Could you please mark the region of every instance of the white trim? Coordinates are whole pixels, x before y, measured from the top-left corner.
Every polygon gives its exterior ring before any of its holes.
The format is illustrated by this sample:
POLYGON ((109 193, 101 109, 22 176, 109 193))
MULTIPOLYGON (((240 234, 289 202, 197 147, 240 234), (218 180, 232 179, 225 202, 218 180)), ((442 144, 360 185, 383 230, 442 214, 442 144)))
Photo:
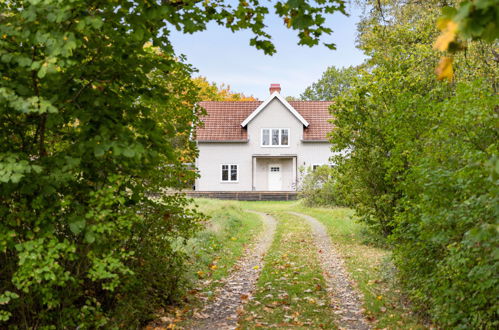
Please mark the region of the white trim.
POLYGON ((239 166, 238 164, 234 164, 222 163, 224 164, 220 164, 220 183, 238 183, 239 181, 239 166), (231 176, 231 166, 236 166, 237 180, 233 181, 234 180, 230 180, 231 176), (223 166, 228 166, 228 180, 223 180, 223 166))
POLYGON ((275 97, 306 127, 310 126, 309 125, 309 123, 290 105, 278 92, 274 92, 271 96, 252 112, 241 124, 242 127, 246 127, 248 123, 256 117, 275 97))
POLYGON ((290 128, 284 127, 281 128, 277 127, 264 127, 266 128, 261 128, 261 133, 260 138, 261 138, 260 142, 260 146, 264 148, 285 148, 290 147, 290 128), (273 129, 275 129, 279 130, 279 134, 278 137, 279 143, 281 142, 282 130, 287 130, 288 132, 288 144, 286 145, 280 145, 282 144, 277 145, 273 145, 271 144, 272 140, 272 135, 271 133, 273 129), (263 142, 263 130, 269 130, 269 145, 264 145, 263 142))

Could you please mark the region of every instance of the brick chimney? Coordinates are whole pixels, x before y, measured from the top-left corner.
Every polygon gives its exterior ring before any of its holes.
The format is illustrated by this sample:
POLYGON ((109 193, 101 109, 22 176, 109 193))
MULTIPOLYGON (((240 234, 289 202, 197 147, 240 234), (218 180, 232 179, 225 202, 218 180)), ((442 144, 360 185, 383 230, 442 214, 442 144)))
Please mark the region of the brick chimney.
POLYGON ((271 84, 269 90, 270 90, 270 94, 273 94, 275 92, 280 93, 281 89, 281 88, 280 84, 271 84))

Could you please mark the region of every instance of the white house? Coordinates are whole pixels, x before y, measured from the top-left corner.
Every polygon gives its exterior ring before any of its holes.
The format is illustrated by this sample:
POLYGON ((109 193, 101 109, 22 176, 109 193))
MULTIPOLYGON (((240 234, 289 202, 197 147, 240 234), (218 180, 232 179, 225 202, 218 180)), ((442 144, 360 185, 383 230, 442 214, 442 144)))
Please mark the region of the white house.
POLYGON ((201 102, 200 105, 206 109, 207 115, 203 118, 204 126, 198 129, 196 135, 199 151, 199 156, 196 163, 200 175, 195 184, 195 190, 202 191, 296 191, 300 168, 312 168, 319 165, 328 164, 331 153, 326 134, 331 130, 331 124, 327 121, 331 118, 328 109, 331 102, 315 101, 286 101, 280 94, 281 89, 279 84, 271 84, 269 98, 264 101, 237 101, 221 102, 215 101, 201 102))

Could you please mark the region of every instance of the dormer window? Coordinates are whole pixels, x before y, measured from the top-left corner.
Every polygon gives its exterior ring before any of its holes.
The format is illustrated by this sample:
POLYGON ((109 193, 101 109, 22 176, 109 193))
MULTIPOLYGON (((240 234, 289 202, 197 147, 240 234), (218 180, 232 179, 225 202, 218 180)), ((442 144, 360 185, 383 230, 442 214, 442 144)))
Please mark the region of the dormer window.
POLYGON ((263 128, 261 138, 261 147, 285 147, 289 146, 289 128, 263 128))

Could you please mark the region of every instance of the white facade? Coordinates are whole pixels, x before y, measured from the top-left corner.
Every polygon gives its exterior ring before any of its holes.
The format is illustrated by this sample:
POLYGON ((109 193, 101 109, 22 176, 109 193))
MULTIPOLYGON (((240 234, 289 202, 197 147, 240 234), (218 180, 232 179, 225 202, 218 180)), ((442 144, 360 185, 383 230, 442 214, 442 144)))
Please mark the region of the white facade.
POLYGON ((271 190, 292 191, 296 190, 299 178, 300 168, 307 168, 316 165, 329 164, 329 159, 331 155, 330 146, 326 141, 303 141, 304 124, 309 124, 298 114, 290 110, 290 105, 275 92, 262 106, 261 110, 253 112, 244 123, 247 130, 248 141, 216 142, 198 142, 199 154, 196 164, 200 175, 195 184, 195 189, 199 191, 267 191, 271 190), (266 132, 271 133, 273 129, 279 129, 283 136, 288 131, 288 144, 276 146, 263 145, 262 129, 270 129, 266 132), (237 178, 231 176, 231 165, 237 165, 237 178))

